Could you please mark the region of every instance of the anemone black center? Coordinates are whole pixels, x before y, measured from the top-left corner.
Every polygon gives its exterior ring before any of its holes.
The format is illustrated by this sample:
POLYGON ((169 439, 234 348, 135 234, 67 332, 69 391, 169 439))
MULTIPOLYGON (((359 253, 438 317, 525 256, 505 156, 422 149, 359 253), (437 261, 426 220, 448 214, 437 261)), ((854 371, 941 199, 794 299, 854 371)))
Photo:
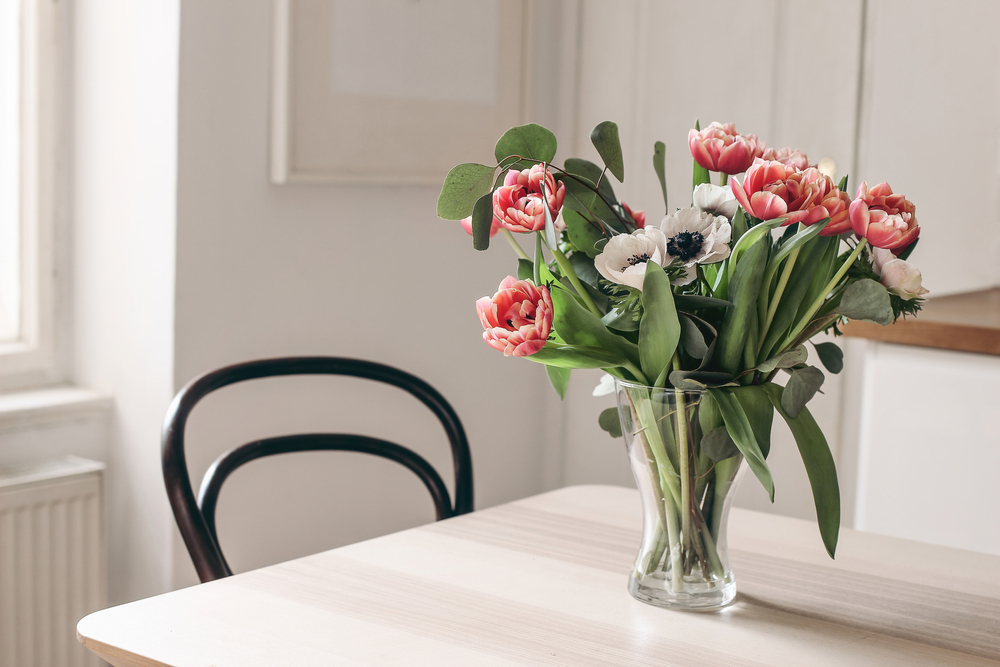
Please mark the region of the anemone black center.
POLYGON ((672 256, 678 257, 683 261, 688 261, 699 253, 702 249, 704 242, 704 236, 699 232, 681 232, 668 240, 667 247, 667 252, 672 256))
POLYGON ((626 260, 629 266, 634 266, 641 263, 647 262, 650 260, 650 256, 646 253, 642 253, 641 255, 634 255, 630 257, 626 260))

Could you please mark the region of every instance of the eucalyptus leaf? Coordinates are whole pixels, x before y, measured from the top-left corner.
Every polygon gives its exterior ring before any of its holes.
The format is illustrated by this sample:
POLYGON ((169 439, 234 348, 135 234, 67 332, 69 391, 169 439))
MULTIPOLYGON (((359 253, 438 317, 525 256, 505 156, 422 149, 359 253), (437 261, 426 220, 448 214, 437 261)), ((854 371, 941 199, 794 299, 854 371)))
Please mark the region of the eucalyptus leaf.
POLYGON ((832 373, 837 374, 843 370, 844 362, 844 354, 840 347, 835 343, 831 342, 813 343, 820 361, 827 370, 832 373))
POLYGON ((586 177, 572 174, 562 174, 560 180, 565 186, 565 196, 562 210, 573 210, 600 221, 618 233, 626 233, 626 228, 616 212, 602 199, 598 195, 596 182, 586 177))
POLYGON ((714 398, 711 392, 706 392, 702 397, 701 403, 698 411, 699 424, 703 433, 707 433, 721 426, 724 426, 724 422, 716 400, 714 398))
POLYGON ((643 313, 639 330, 639 350, 641 370, 648 380, 652 381, 660 376, 671 361, 679 341, 681 332, 679 320, 675 309, 670 281, 661 267, 653 261, 647 262, 643 285, 642 299, 643 313))
POLYGON ((488 192, 480 197, 476 202, 473 209, 471 224, 473 235, 473 247, 480 251, 488 249, 490 242, 490 236, 494 215, 492 201, 492 193, 488 192))
POLYGON ((668 198, 665 175, 665 144, 661 141, 657 141, 654 145, 653 163, 654 169, 660 184, 664 202, 665 210, 669 214, 669 205, 668 198))
POLYGON ((603 168, 594 163, 585 159, 575 158, 569 158, 565 160, 563 168, 567 173, 583 177, 591 183, 595 184, 599 183, 598 192, 612 203, 618 203, 610 180, 606 178, 602 179, 603 168))
POLYGON ((793 418, 797 417, 801 411, 819 390, 825 380, 825 376, 817 367, 807 366, 803 368, 791 368, 791 375, 782 392, 781 399, 782 408, 793 418))
POLYGON ((624 180, 624 165, 617 124, 611 121, 605 121, 598 124, 591 133, 590 138, 609 171, 622 183, 624 180))
MULTIPOLYGON (((557 141, 555 135, 545 127, 535 124, 527 124, 509 129, 499 140, 495 148, 495 156, 498 162, 510 156, 517 156, 548 163, 554 158, 557 148, 557 141)), ((514 168, 523 168, 518 164, 514 168)))
POLYGON ((678 313, 681 330, 680 339, 684 351, 691 357, 697 359, 703 359, 708 350, 708 345, 699 327, 691 317, 682 313, 678 313))
POLYGON ((890 325, 894 320, 894 313, 892 308, 888 291, 879 283, 870 279, 860 279, 848 286, 844 292, 836 312, 851 319, 855 319, 871 321, 881 325, 890 325))
POLYGON ((774 485, 771 473, 755 436, 751 425, 745 413, 739 400, 733 394, 734 389, 713 389, 709 391, 717 402, 726 427, 737 446, 746 459, 750 468, 766 490, 772 503, 774 499, 774 485))
POLYGON ((591 258, 596 257, 603 250, 597 246, 607 240, 609 235, 605 234, 600 225, 589 221, 579 212, 564 208, 562 212, 563 219, 567 226, 567 231, 570 241, 574 247, 591 258))
POLYGON ((622 436, 621 422, 617 408, 609 408, 602 411, 599 416, 598 422, 601 429, 607 432, 614 438, 618 438, 622 436))
POLYGON ((546 370, 550 382, 560 397, 560 399, 564 399, 571 373, 571 369, 557 366, 547 365, 546 370))
POLYGON ((726 373, 696 370, 679 370, 669 373, 668 380, 672 386, 679 389, 703 389, 709 387, 716 387, 726 385, 734 380, 733 376, 726 373))
POLYGON ((732 457, 739 454, 739 449, 725 427, 721 426, 710 431, 703 436, 700 445, 701 451, 713 461, 718 462, 732 457))
POLYGON ((534 280, 534 263, 530 260, 522 258, 518 258, 518 263, 517 276, 519 280, 534 280))
POLYGON ((778 355, 758 365, 758 370, 765 375, 778 368, 791 368, 801 363, 805 362, 808 357, 808 353, 803 345, 799 345, 778 355))
POLYGON ((814 498, 818 524, 825 547, 831 558, 835 556, 841 518, 839 485, 833 456, 822 432, 806 407, 794 418, 782 408, 783 393, 780 387, 772 383, 767 383, 762 386, 772 404, 788 425, 795 440, 808 475, 814 498))
POLYGON ((737 267, 729 287, 729 296, 734 305, 726 311, 716 347, 716 359, 721 370, 734 375, 737 373, 751 319, 756 317, 756 302, 765 266, 767 249, 764 243, 756 243, 747 250, 743 259, 737 267))
POLYGON ((463 163, 453 168, 446 177, 437 202, 437 214, 440 218, 448 220, 460 220, 472 214, 476 202, 487 193, 491 192, 494 168, 485 165, 474 163, 463 163))

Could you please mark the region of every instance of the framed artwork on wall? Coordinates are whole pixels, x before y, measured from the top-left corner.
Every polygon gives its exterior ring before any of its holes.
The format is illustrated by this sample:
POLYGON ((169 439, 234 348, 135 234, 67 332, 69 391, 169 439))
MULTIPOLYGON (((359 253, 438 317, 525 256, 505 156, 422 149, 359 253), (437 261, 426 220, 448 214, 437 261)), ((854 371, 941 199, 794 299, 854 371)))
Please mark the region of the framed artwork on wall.
POLYGON ((331 183, 439 184, 450 168, 460 162, 493 160, 486 148, 507 129, 524 121, 527 105, 528 0, 295 0, 275 0, 271 130, 271 180, 276 183, 310 182, 331 183))

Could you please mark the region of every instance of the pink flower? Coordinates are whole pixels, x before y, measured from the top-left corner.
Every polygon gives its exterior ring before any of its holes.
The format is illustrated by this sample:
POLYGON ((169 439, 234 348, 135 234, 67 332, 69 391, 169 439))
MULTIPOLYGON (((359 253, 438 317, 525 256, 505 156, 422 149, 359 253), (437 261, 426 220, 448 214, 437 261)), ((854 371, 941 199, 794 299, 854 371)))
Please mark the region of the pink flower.
POLYGON ((634 222, 637 229, 641 229, 645 227, 646 215, 644 211, 632 210, 623 200, 621 204, 626 214, 629 215, 634 222))
POLYGON ((849 205, 849 218, 854 231, 859 237, 866 238, 874 247, 892 250, 896 255, 919 237, 920 230, 915 214, 915 206, 902 195, 894 194, 887 183, 878 184, 869 190, 866 182, 862 182, 855 199, 849 205))
POLYGON ((509 170, 505 177, 504 184, 493 193, 493 203, 494 215, 502 226, 513 232, 533 232, 544 228, 545 218, 545 207, 547 202, 552 219, 557 219, 565 197, 565 186, 561 183, 557 184, 550 171, 539 164, 521 171, 509 170), (544 175, 546 201, 543 203, 543 194, 542 181, 544 175))
POLYGON ((896 257, 890 249, 874 248, 871 254, 873 269, 879 276, 881 284, 886 287, 888 291, 907 301, 925 296, 929 291, 922 286, 922 277, 920 271, 912 264, 896 257))
POLYGON ((749 215, 765 220, 783 217, 787 219, 782 226, 801 222, 808 227, 827 217, 832 218, 820 235, 833 236, 849 230, 848 210, 849 198, 834 185, 831 179, 814 168, 799 170, 776 161, 767 161, 757 158, 747 172, 742 185, 734 178, 729 181, 734 195, 749 215))
MULTIPOLYGON (((469 235, 473 234, 471 223, 473 217, 469 216, 461 220, 460 223, 465 230, 469 235)), ((490 233, 491 238, 497 234, 500 228, 500 222, 494 214, 492 222, 490 233)))
POLYGON ((483 297, 476 302, 477 312, 485 330, 483 336, 488 345, 503 352, 505 356, 528 356, 537 352, 543 347, 551 330, 553 308, 550 294, 545 286, 535 286, 531 280, 517 280, 512 276, 507 276, 499 286, 499 291, 492 297, 483 297))
POLYGON ((788 166, 794 167, 800 170, 805 170, 810 166, 806 155, 797 149, 787 148, 776 149, 772 148, 767 148, 763 153, 762 158, 766 161, 776 161, 788 166))
POLYGON ((699 165, 708 170, 732 174, 742 173, 750 167, 755 158, 760 158, 765 149, 765 143, 753 135, 738 135, 733 124, 721 124, 714 122, 700 132, 692 128, 689 132, 689 146, 692 156, 699 165))

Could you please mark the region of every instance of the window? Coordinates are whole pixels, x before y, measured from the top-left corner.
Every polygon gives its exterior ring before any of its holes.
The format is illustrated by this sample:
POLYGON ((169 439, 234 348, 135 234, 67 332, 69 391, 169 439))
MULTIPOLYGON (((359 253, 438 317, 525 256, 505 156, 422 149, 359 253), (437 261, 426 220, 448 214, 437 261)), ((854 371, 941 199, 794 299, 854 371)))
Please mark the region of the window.
POLYGON ((55 110, 57 48, 56 11, 60 3, 49 0, 0 0, 0 390, 48 383, 58 379, 55 364, 54 317, 54 275, 53 216, 55 209, 56 119, 55 110))

